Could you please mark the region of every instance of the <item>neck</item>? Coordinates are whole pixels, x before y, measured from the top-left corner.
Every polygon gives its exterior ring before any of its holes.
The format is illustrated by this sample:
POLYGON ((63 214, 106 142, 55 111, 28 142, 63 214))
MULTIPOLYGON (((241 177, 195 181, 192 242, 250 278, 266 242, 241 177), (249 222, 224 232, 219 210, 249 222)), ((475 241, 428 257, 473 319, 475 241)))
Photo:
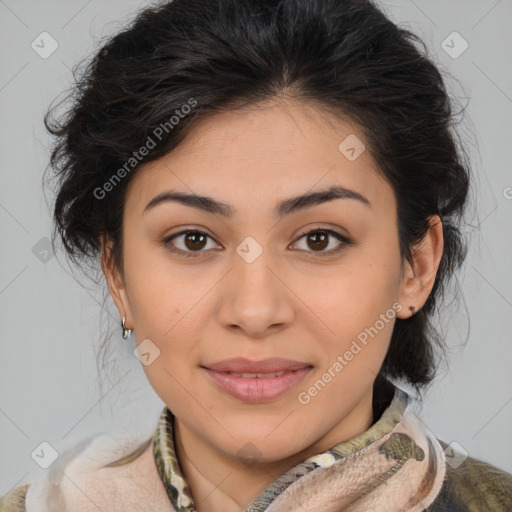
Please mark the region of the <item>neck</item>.
POLYGON ((284 459, 247 465, 234 456, 221 452, 203 439, 198 437, 177 418, 174 418, 174 435, 176 452, 183 475, 190 488, 197 512, 244 512, 253 500, 283 473, 309 457, 325 451, 337 444, 361 434, 373 424, 372 389, 360 403, 332 429, 314 443, 284 459))

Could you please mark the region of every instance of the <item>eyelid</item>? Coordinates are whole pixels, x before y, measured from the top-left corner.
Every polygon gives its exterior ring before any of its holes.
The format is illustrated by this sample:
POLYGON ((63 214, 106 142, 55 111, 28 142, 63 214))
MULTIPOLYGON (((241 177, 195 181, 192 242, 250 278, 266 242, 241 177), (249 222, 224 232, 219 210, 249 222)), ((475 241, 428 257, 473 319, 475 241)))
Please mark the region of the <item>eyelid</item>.
MULTIPOLYGON (((300 251, 321 256, 319 257, 337 254, 348 246, 354 243, 354 241, 348 237, 332 229, 319 226, 319 227, 303 230, 297 238, 293 241, 291 245, 295 244, 305 236, 318 232, 326 233, 330 236, 335 238, 341 243, 337 248, 326 251, 310 251, 298 250, 300 251)), ((171 243, 173 239, 192 233, 198 233, 204 235, 220 245, 211 235, 201 229, 193 228, 188 228, 168 236, 163 239, 162 242, 170 252, 188 257, 200 257, 204 254, 208 254, 211 250, 187 251, 173 247, 171 243)))
POLYGON ((317 255, 321 257, 325 257, 330 256, 337 254, 343 250, 349 245, 353 244, 355 242, 347 236, 342 234, 337 231, 332 229, 319 226, 319 227, 308 229, 302 231, 298 238, 296 238, 292 245, 296 243, 304 237, 311 234, 318 233, 316 232, 326 233, 330 236, 336 238, 340 243, 339 247, 325 251, 307 251, 299 250, 302 252, 308 253, 313 255, 317 255))
POLYGON ((186 257, 199 257, 210 252, 205 250, 195 251, 188 251, 176 248, 171 244, 172 240, 181 236, 186 235, 190 233, 198 233, 204 235, 208 238, 212 240, 218 245, 220 245, 211 235, 201 229, 193 228, 188 228, 173 234, 165 237, 162 241, 163 245, 171 252, 179 255, 183 255, 186 257))

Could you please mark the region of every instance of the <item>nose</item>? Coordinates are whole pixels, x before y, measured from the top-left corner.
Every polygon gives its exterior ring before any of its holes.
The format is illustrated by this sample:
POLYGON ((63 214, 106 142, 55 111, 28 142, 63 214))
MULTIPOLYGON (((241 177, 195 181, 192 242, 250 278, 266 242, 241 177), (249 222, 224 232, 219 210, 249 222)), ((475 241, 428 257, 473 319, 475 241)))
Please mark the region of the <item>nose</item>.
POLYGON ((228 330, 242 332, 246 337, 255 338, 262 338, 284 329, 292 322, 294 313, 293 300, 294 295, 284 276, 269 251, 263 250, 259 256, 252 261, 241 256, 237 252, 233 256, 233 267, 223 281, 221 292, 221 297, 218 303, 217 312, 218 321, 228 330))

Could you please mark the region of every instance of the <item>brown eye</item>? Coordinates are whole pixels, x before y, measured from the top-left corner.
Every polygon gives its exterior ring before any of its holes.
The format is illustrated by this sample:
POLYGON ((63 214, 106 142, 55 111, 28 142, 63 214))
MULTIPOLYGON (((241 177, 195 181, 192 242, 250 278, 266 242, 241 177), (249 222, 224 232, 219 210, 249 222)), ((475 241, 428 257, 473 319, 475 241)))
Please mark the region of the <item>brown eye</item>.
POLYGON ((189 232, 185 235, 184 242, 186 247, 191 250, 199 250, 203 248, 206 244, 206 239, 207 237, 203 234, 199 232, 189 232))
POLYGON ((337 253, 353 243, 353 241, 342 235, 332 230, 326 229, 316 229, 303 233, 294 245, 296 245, 305 238, 305 247, 299 247, 299 249, 309 252, 317 253, 322 256, 337 253), (337 240, 339 243, 329 250, 325 250, 331 243, 333 239, 337 240))
MULTIPOLYGON (((213 241, 213 239, 207 234, 201 231, 195 230, 188 230, 173 235, 164 239, 163 243, 167 248, 171 252, 190 257, 200 256, 208 251, 202 249, 211 248, 212 247, 207 247, 209 240, 213 241)), ((211 246, 216 247, 215 242, 211 246)))
MULTIPOLYGON (((197 257, 208 254, 210 249, 221 249, 223 248, 215 244, 213 238, 204 232, 196 230, 186 230, 170 236, 164 239, 163 243, 170 252, 187 257, 197 257), (212 246, 208 247, 208 241, 212 241, 212 246)), ((339 252, 354 242, 348 238, 332 230, 326 229, 315 229, 308 232, 303 233, 294 245, 295 245, 304 238, 306 242, 306 247, 298 247, 305 252, 316 253, 320 256, 328 256, 339 252), (326 250, 335 239, 339 242, 332 249, 326 250)))
POLYGON ((324 232, 315 232, 307 234, 307 242, 309 247, 316 250, 321 250, 325 249, 328 245, 330 235, 329 235, 324 232))

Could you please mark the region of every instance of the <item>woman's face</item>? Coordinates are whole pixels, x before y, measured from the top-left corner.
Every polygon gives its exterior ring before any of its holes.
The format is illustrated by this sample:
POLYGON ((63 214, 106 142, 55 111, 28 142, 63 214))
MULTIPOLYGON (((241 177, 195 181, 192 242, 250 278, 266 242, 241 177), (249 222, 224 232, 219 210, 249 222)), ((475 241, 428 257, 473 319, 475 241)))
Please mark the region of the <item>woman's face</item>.
MULTIPOLYGON (((411 304, 421 307, 424 301, 407 297, 417 285, 401 274, 395 198, 392 189, 378 174, 370 153, 357 144, 364 138, 356 128, 311 105, 289 101, 269 103, 241 111, 219 114, 200 122, 183 144, 166 156, 139 169, 128 189, 123 222, 124 281, 118 285, 108 281, 118 308, 134 332, 150 384, 176 417, 181 430, 227 456, 252 456, 263 461, 281 460, 301 452, 316 453, 365 430, 371 423, 372 385, 386 354, 396 316, 406 318, 411 304), (288 361, 263 370, 286 370, 287 364, 297 363, 303 370, 287 370, 283 376, 232 376, 210 370, 212 366, 234 357, 256 362, 277 357, 288 361), (167 199, 152 203, 156 197, 169 192, 198 197, 184 201, 167 199)), ((247 368, 234 364, 223 369, 247 373, 247 368)))

